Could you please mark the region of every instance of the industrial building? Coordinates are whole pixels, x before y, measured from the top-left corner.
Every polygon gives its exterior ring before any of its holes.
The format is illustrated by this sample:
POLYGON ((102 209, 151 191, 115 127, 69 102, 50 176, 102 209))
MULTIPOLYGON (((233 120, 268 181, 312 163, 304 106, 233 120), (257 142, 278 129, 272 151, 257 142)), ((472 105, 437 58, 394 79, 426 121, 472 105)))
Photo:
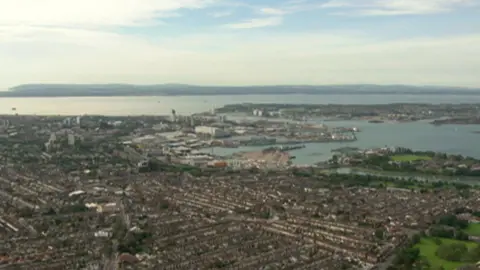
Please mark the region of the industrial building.
POLYGON ((219 138, 231 136, 229 132, 219 128, 207 126, 198 126, 196 127, 195 128, 195 133, 197 134, 208 135, 213 137, 214 138, 219 138))

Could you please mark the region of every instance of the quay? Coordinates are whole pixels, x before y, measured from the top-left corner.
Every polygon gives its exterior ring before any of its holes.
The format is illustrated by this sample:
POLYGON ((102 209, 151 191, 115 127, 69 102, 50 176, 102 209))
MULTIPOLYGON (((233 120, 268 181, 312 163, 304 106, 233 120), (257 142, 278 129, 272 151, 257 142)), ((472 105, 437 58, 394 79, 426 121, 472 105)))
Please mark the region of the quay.
POLYGON ((301 149, 307 147, 304 145, 279 145, 281 146, 271 147, 267 148, 262 151, 265 152, 273 152, 277 151, 286 152, 294 150, 301 149))

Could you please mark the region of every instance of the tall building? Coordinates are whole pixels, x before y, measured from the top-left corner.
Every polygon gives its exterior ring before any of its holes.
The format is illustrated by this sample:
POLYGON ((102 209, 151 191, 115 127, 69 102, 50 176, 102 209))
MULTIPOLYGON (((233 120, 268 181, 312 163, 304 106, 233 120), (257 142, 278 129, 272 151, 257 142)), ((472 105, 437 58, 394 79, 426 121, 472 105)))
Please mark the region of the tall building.
POLYGON ((177 117, 175 109, 172 109, 172 122, 177 122, 177 117))
POLYGON ((77 116, 76 119, 76 125, 80 126, 82 117, 81 116, 77 116))
POLYGON ((48 142, 47 142, 44 144, 46 152, 49 152, 51 149, 51 144, 49 140, 48 142))
POLYGON ((73 134, 68 134, 67 138, 68 142, 68 144, 72 146, 75 145, 75 135, 73 134))

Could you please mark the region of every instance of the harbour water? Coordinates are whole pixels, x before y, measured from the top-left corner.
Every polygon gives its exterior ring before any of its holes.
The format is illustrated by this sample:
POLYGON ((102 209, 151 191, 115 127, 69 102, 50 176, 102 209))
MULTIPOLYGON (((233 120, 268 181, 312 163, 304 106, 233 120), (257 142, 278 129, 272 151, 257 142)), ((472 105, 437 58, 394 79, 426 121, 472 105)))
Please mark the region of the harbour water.
MULTIPOLYGON (((390 146, 400 146, 418 150, 429 150, 469 156, 480 158, 480 147, 478 147, 478 143, 480 135, 472 132, 480 130, 480 126, 469 125, 451 126, 453 125, 435 126, 425 122, 399 123, 391 123, 373 124, 366 121, 338 121, 325 123, 334 126, 356 126, 362 131, 357 134, 358 141, 348 142, 317 143, 307 144, 305 148, 291 151, 290 153, 297 158, 294 161, 295 164, 310 164, 329 159, 332 155, 331 150, 346 146, 350 147, 367 148, 390 146)), ((237 149, 229 149, 215 148, 213 152, 222 156, 239 150, 237 149)), ((244 150, 257 150, 262 149, 262 147, 249 147, 244 150)))
MULTIPOLYGON (((228 104, 248 102, 254 103, 341 104, 381 104, 406 102, 413 103, 480 103, 480 96, 455 96, 441 95, 437 96, 417 95, 319 95, 312 96, 303 95, 266 96, 180 96, 158 97, 91 97, 49 98, 0 98, 0 114, 9 114, 16 113, 11 109, 15 107, 18 114, 78 115, 83 114, 120 115, 148 115, 169 114, 172 108, 180 114, 191 114, 210 110, 213 106, 218 107, 228 104)), ((390 146, 399 146, 422 150, 428 150, 459 154, 480 158, 480 148, 477 144, 480 138, 480 134, 475 134, 474 131, 480 131, 480 126, 453 125, 435 126, 425 122, 403 123, 386 123, 376 124, 365 121, 324 122, 332 126, 354 126, 360 128, 361 132, 357 134, 358 140, 354 142, 342 143, 319 143, 307 144, 305 148, 291 151, 292 155, 296 156, 295 163, 300 164, 310 164, 327 159, 331 156, 331 149, 347 146, 363 148, 390 146)), ((240 149, 213 149, 216 154, 227 154, 240 149)), ((263 147, 248 147, 239 150, 257 150, 263 147)))

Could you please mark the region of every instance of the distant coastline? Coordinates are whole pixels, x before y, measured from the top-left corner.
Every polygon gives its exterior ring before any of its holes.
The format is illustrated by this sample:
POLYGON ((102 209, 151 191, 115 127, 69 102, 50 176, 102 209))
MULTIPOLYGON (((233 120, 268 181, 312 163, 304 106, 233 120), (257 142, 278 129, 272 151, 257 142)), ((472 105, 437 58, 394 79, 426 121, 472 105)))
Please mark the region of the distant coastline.
POLYGON ((116 84, 28 84, 26 85, 21 85, 11 88, 7 91, 0 92, 0 97, 102 97, 125 96, 206 96, 229 95, 289 95, 293 94, 316 95, 350 95, 354 94, 371 95, 480 95, 480 88, 443 87, 425 86, 393 85, 319 85, 321 86, 297 85, 265 86, 202 86, 175 84, 143 85, 116 84))

